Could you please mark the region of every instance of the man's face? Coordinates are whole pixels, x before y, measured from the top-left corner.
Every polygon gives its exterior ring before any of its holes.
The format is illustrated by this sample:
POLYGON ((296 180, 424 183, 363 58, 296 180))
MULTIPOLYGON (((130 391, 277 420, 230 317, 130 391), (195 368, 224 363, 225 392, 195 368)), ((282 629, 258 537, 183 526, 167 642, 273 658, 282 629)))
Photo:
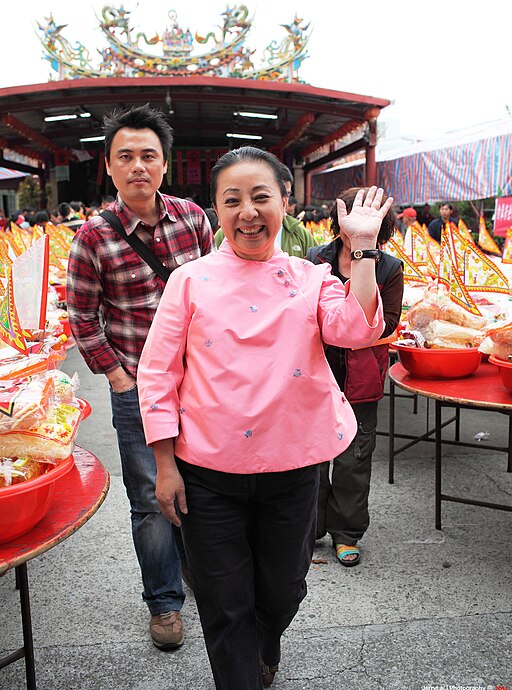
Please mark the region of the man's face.
POLYGON ((110 160, 106 162, 107 172, 111 177, 124 202, 130 207, 130 201, 135 204, 151 200, 162 183, 163 176, 167 170, 167 163, 164 159, 161 143, 156 133, 150 129, 133 129, 125 127, 119 130, 113 138, 110 154, 110 160))
POLYGON ((443 221, 443 223, 449 222, 451 214, 451 210, 449 206, 450 205, 444 205, 440 207, 440 214, 441 218, 443 221))
POLYGON ((290 215, 294 216, 296 211, 296 203, 294 203, 290 204, 288 200, 286 208, 286 213, 290 215))

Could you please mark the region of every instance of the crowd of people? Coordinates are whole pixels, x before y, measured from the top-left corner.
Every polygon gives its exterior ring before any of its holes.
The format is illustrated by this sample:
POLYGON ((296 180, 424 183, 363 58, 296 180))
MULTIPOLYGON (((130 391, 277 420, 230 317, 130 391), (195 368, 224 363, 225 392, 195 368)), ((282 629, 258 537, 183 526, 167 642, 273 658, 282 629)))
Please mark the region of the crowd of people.
MULTIPOLYGON (((110 113, 104 120, 106 169, 118 193, 86 208, 80 201, 64 202, 50 212, 21 212, 12 220, 19 225, 64 223, 75 231, 68 263, 67 304, 70 325, 78 348, 90 370, 108 381, 124 481, 130 504, 133 541, 140 568, 151 639, 160 650, 176 649, 185 642, 182 615, 186 584, 194 593, 217 690, 259 690, 272 684, 280 662, 280 640, 306 594, 306 577, 316 540, 329 536, 341 566, 354 567, 361 561, 360 541, 369 527, 368 501, 377 417, 388 361, 386 338, 399 325, 403 288, 403 264, 378 248, 392 236, 399 221, 406 228, 419 217, 410 207, 395 215, 392 198, 378 188, 342 190, 331 208, 307 206, 298 214, 292 172, 271 153, 248 146, 225 153, 211 170, 210 194, 212 206, 204 210, 192 201, 159 193, 173 143, 172 130, 161 112, 146 105, 110 113), (332 240, 320 245, 307 226, 324 221, 331 227, 332 240)), ((432 235, 438 226, 425 205, 422 217, 432 235)))
POLYGON ((10 217, 6 217, 4 212, 0 210, 0 229, 4 229, 9 228, 11 223, 23 228, 28 229, 37 225, 43 227, 49 222, 55 225, 63 224, 68 226, 76 232, 85 221, 97 215, 114 201, 114 197, 110 195, 104 195, 100 202, 94 201, 87 207, 84 202, 74 200, 67 202, 60 202, 57 208, 36 210, 32 208, 28 208, 16 210, 10 217))

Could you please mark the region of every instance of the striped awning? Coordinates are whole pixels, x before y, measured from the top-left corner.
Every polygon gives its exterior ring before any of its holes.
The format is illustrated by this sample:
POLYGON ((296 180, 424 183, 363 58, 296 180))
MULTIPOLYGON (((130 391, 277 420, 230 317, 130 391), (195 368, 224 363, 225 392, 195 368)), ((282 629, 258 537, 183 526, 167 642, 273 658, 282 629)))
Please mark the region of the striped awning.
MULTIPOLYGON (((377 156, 377 183, 401 205, 411 205, 445 200, 450 201, 479 199, 501 195, 512 195, 512 119, 491 124, 484 128, 474 128, 464 136, 458 132, 450 141, 449 137, 433 142, 421 142, 398 153, 377 156)), ((339 167, 314 176, 312 182, 312 196, 321 199, 334 199, 341 189, 364 184, 364 164, 339 167)))
POLYGON ((29 175, 29 173, 22 172, 10 169, 4 167, 0 167, 0 180, 4 180, 16 178, 24 177, 29 175))

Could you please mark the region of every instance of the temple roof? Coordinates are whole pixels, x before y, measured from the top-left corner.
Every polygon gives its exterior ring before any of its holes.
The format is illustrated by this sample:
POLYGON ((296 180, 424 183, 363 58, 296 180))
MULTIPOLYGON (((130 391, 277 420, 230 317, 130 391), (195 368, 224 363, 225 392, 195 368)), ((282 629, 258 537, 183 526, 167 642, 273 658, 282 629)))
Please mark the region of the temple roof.
POLYGON ((100 136, 103 115, 114 108, 149 102, 167 112, 175 133, 175 148, 190 148, 225 149, 251 142, 245 140, 229 140, 226 133, 252 134, 261 136, 256 145, 284 152, 292 152, 296 160, 311 164, 333 158, 336 142, 359 137, 359 149, 364 138, 366 122, 376 118, 389 100, 313 87, 307 84, 215 77, 159 77, 84 78, 0 89, 0 148, 7 148, 43 161, 71 155, 73 150, 102 148, 103 142, 80 143, 81 138, 100 136), (234 113, 242 111, 278 115, 276 120, 250 119, 234 113), (76 118, 63 121, 46 122, 45 117, 76 113, 76 118))

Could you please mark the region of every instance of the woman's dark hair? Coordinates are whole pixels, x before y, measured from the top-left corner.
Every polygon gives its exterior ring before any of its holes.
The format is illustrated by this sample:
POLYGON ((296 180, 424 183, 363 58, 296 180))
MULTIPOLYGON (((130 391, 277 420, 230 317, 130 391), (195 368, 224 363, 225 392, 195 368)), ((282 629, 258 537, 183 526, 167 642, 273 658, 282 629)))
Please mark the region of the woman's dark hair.
MULTIPOLYGON (((396 217, 394 212, 391 208, 387 213, 382 222, 377 239, 377 245, 380 246, 386 243, 392 236, 395 230, 396 217)), ((343 200, 346 206, 348 214, 352 209, 353 204, 357 194, 360 189, 359 187, 352 187, 340 193, 337 198, 343 200)), ((337 206, 335 201, 330 211, 331 227, 331 231, 334 237, 338 237, 340 230, 337 214, 337 206)), ((364 188, 363 202, 366 197, 369 188, 364 188)), ((387 196, 383 194, 382 202, 386 202, 387 196)))
POLYGON ((70 201, 69 204, 71 206, 72 210, 78 213, 79 212, 85 213, 86 209, 85 204, 81 201, 70 201))
POLYGON ((249 146, 244 146, 230 151, 221 156, 211 170, 210 185, 210 196, 213 204, 215 204, 218 176, 225 169, 240 162, 262 162, 267 164, 273 172, 274 178, 278 185, 282 196, 286 198, 287 194, 282 177, 283 173, 282 169, 283 165, 275 155, 262 149, 249 146))
POLYGON ((112 142, 115 135, 121 128, 142 129, 150 129, 155 132, 159 139, 162 147, 164 160, 168 160, 173 141, 173 131, 162 111, 154 109, 148 103, 141 106, 135 106, 127 110, 115 110, 110 113, 105 115, 103 121, 103 126, 105 137, 105 157, 109 162, 112 142))
POLYGON ((317 210, 314 205, 309 204, 304 207, 304 213, 303 222, 305 223, 312 222, 316 222, 316 216, 317 210))
POLYGON ((219 227, 219 223, 217 215, 214 209, 212 208, 206 208, 204 211, 210 223, 213 233, 217 231, 219 227))

